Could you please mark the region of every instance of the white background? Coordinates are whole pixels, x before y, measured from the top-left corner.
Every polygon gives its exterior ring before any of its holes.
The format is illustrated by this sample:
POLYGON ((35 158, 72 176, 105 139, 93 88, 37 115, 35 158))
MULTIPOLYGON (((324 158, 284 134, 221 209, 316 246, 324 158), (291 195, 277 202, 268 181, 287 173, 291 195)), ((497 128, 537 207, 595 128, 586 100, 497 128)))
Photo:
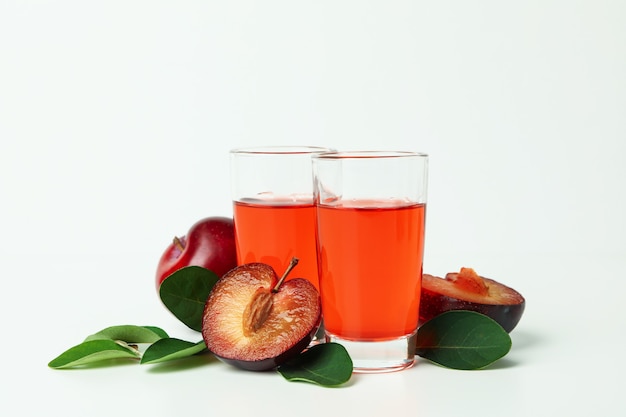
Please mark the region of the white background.
POLYGON ((264 415, 318 415, 340 409, 363 415, 403 412, 421 416, 474 415, 625 415, 620 385, 624 371, 623 271, 626 266, 624 181, 626 177, 626 3, 618 0, 454 1, 60 1, 2 0, 0 4, 0 228, 2 360, 0 406, 14 415, 41 415, 50 411, 67 415, 167 415, 260 412, 264 415), (524 317, 512 334, 513 348, 505 358, 486 371, 452 371, 421 361, 411 370, 385 375, 355 375, 349 385, 337 390, 284 381, 278 374, 244 373, 207 359, 160 367, 121 365, 74 371, 51 371, 47 362, 91 333, 114 324, 148 324, 162 327, 172 335, 193 341, 200 336, 183 328, 160 303, 152 281, 159 256, 174 235, 184 234, 195 221, 210 215, 230 215, 228 151, 236 146, 272 144, 323 145, 343 149, 397 149, 422 151, 431 154, 425 272, 441 275, 467 265, 522 292, 528 301, 524 317))

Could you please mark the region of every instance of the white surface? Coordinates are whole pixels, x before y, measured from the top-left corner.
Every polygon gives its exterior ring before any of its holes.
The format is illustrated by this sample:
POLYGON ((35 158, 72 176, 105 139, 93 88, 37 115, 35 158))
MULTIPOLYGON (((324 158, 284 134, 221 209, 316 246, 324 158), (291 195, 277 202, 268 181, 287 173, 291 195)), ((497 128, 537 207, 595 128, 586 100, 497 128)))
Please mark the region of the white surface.
POLYGON ((12 415, 100 416, 113 414, 170 415, 254 412, 273 416, 316 415, 339 409, 362 415, 410 413, 424 417, 456 415, 497 416, 623 416, 626 412, 619 385, 624 373, 623 293, 626 262, 624 193, 626 137, 626 3, 620 1, 434 2, 289 2, 21 1, 0 2, 0 156, 2 301, 1 308, 3 379, 0 407, 12 415), (214 361, 165 366, 122 365, 75 371, 48 370, 47 361, 89 334, 116 323, 160 325, 173 336, 194 339, 160 304, 152 282, 157 260, 168 241, 205 215, 230 215, 227 151, 234 147, 258 144, 330 145, 341 149, 374 148, 418 150, 431 154, 425 271, 439 275, 465 265, 516 288, 527 297, 527 311, 513 334, 513 351, 489 370, 468 372, 448 370, 421 361, 412 370, 386 375, 356 375, 347 387, 332 389, 284 381, 278 374, 243 373, 214 361))

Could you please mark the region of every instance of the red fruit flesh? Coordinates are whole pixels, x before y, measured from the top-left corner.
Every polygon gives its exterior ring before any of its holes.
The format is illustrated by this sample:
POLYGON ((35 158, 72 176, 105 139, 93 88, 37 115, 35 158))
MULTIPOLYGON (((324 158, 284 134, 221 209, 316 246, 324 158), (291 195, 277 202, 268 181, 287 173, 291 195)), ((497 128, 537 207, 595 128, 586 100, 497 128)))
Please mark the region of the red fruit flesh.
POLYGON ((266 264, 254 263, 240 266, 230 271, 215 284, 206 302, 203 319, 202 335, 208 349, 221 360, 243 369, 259 371, 272 369, 301 352, 308 346, 321 320, 321 304, 318 291, 307 279, 297 278, 282 283, 276 292, 272 292, 278 281, 274 270, 266 264))
POLYGON ((524 298, 516 291, 494 280, 477 275, 475 271, 469 268, 462 268, 459 273, 447 273, 444 280, 430 275, 424 274, 422 286, 430 290, 445 295, 467 301, 471 301, 484 304, 518 304, 524 301, 524 298))
POLYGON ((423 323, 446 311, 453 310, 472 310, 486 315, 497 321, 508 333, 515 327, 521 318, 525 307, 525 299, 519 292, 494 280, 480 276, 470 268, 462 268, 460 272, 446 274, 445 279, 431 275, 423 274, 420 307, 420 323, 423 323))
POLYGON ((474 294, 482 296, 488 296, 489 292, 489 288, 485 281, 479 276, 476 273, 472 268, 461 268, 461 272, 447 274, 446 279, 454 282, 456 286, 459 290, 463 289, 470 294, 474 294))

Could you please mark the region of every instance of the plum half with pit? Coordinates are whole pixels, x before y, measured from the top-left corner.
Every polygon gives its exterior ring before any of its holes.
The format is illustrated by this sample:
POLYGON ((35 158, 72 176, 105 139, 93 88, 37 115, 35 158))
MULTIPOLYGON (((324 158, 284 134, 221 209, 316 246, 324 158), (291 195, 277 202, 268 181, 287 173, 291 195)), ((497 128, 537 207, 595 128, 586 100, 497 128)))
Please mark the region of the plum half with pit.
POLYGON ((238 368, 255 371, 270 370, 296 356, 308 347, 320 324, 321 318, 321 304, 319 292, 309 281, 303 278, 296 278, 283 281, 291 269, 298 262, 295 258, 279 280, 272 266, 262 263, 247 263, 234 268, 217 281, 207 299, 203 314, 202 335, 208 349, 219 359, 238 368))
POLYGON ((458 272, 447 273, 444 278, 423 273, 419 317, 420 325, 446 311, 455 310, 468 310, 477 312, 488 316, 500 324, 504 330, 510 333, 517 325, 521 318, 525 308, 525 298, 517 291, 495 280, 478 275, 473 269, 464 267, 458 272))

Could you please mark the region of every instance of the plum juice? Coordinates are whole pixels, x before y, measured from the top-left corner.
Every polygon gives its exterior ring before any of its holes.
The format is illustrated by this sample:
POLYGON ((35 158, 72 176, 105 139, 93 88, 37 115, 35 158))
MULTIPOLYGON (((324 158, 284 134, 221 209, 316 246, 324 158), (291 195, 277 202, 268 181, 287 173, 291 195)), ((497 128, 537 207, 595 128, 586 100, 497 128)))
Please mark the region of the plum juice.
POLYGON ((318 237, 318 250, 320 273, 320 289, 322 296, 322 308, 326 331, 343 339, 370 340, 374 341, 389 340, 409 335, 417 329, 421 285, 425 219, 425 204, 406 203, 402 202, 351 201, 328 206, 322 204, 316 209, 319 221, 318 237))
POLYGON ((316 254, 315 231, 315 208, 312 201, 286 201, 277 200, 251 200, 235 201, 234 206, 234 218, 238 264, 257 262, 265 263, 273 267, 279 277, 284 273, 293 257, 298 258, 299 262, 289 275, 287 279, 299 277, 307 279, 318 289, 318 274, 316 254))

